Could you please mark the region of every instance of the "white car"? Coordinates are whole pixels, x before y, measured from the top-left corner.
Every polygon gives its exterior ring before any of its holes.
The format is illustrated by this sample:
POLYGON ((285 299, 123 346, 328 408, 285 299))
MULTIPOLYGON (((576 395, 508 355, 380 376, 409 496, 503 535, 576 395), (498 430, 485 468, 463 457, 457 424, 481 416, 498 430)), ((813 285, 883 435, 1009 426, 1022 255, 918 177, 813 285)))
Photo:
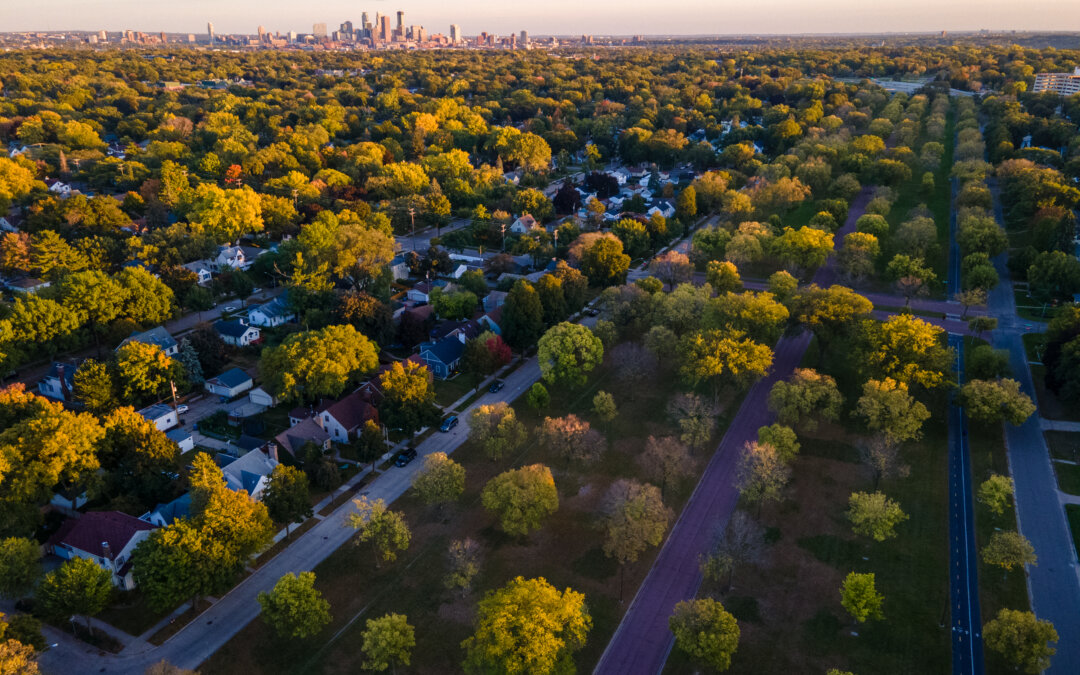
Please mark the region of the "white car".
POLYGON ((233 306, 227 306, 223 308, 223 312, 233 312, 237 309, 233 306))
POLYGON ((182 404, 177 406, 176 411, 178 414, 182 415, 188 412, 190 408, 187 404, 182 404))

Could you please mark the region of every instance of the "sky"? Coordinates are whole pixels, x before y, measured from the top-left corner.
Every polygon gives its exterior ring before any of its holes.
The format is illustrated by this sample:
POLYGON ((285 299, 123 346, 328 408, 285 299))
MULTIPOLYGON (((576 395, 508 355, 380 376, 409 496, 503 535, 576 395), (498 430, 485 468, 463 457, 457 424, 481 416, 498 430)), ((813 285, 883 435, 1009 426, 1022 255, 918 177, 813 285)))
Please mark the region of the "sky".
POLYGON ((653 0, 543 0, 525 3, 502 0, 468 0, 459 3, 440 0, 319 0, 310 3, 293 0, 0 0, 0 31, 47 30, 131 30, 205 33, 207 21, 213 21, 216 33, 255 33, 260 24, 272 32, 311 32, 313 23, 326 23, 330 31, 347 19, 359 24, 361 11, 393 14, 403 9, 406 24, 422 25, 430 32, 447 32, 451 23, 459 24, 466 36, 486 31, 501 34, 526 30, 533 35, 575 35, 585 33, 601 35, 664 34, 701 35, 904 32, 978 29, 1080 31, 1080 0, 676 0, 660 3, 653 0))

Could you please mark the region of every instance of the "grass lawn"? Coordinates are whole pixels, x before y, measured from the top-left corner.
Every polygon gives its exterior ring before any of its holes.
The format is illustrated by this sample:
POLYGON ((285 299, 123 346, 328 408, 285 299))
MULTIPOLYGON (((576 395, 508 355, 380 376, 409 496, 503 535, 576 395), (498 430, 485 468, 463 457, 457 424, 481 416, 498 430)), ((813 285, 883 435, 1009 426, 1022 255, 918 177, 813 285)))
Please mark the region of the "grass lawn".
POLYGON ((1067 518, 1072 535, 1075 549, 1080 550, 1080 505, 1072 504, 1066 504, 1065 507, 1067 518))
POLYGON ((1026 355, 1029 361, 1041 363, 1041 354, 1046 342, 1046 335, 1043 333, 1026 333, 1021 336, 1024 346, 1026 355))
POLYGON ((435 379, 434 384, 436 396, 435 403, 441 407, 447 407, 462 397, 472 393, 475 384, 473 376, 465 374, 460 374, 452 379, 446 380, 435 379))
POLYGON ((1080 433, 1057 431, 1044 431, 1044 436, 1050 451, 1052 459, 1062 459, 1070 461, 1080 461, 1080 433))
POLYGON ((1045 365, 1029 365, 1034 384, 1040 416, 1047 419, 1073 421, 1080 421, 1080 406, 1072 405, 1063 402, 1051 391, 1045 387, 1045 365))
MULTIPOLYGON (((543 576, 558 588, 571 587, 584 593, 594 622, 587 644, 574 658, 579 672, 589 672, 598 659, 626 608, 618 599, 618 567, 603 554, 595 515, 609 483, 620 477, 646 479, 635 460, 649 434, 666 435, 674 431, 661 412, 677 386, 671 372, 636 390, 634 398, 623 392, 604 368, 579 391, 565 393, 552 388, 552 406, 538 413, 521 404, 516 407, 519 418, 531 429, 545 417, 573 413, 591 419, 591 400, 599 388, 614 392, 621 413, 611 427, 611 449, 593 466, 568 465, 533 439, 516 455, 492 462, 475 443, 467 442, 452 455, 467 469, 466 490, 460 502, 441 512, 423 505, 410 492, 394 503, 393 508, 403 512, 412 530, 411 547, 394 563, 376 568, 370 548, 345 545, 316 568, 317 585, 332 604, 333 621, 321 634, 307 641, 279 640, 259 619, 253 622, 201 667, 203 674, 246 672, 354 673, 361 669, 360 643, 366 620, 391 612, 405 613, 416 628, 417 643, 410 672, 439 673, 457 670, 464 654, 459 645, 471 632, 475 604, 485 591, 500 587, 517 575, 528 577, 543 576), (560 495, 560 509, 542 529, 522 539, 505 536, 479 504, 479 492, 490 478, 506 469, 539 462, 551 466, 560 495), (443 588, 447 543, 467 536, 481 543, 483 560, 474 591, 464 598, 443 588)), ((652 549, 626 570, 625 599, 630 599, 650 567, 658 549, 652 549)), ((678 513, 691 492, 692 479, 667 490, 664 501, 678 513)), ((708 453, 700 450, 695 457, 698 471, 704 467, 708 453)), ((738 401, 726 400, 728 410, 738 401)))
POLYGON ((1054 462, 1053 465, 1057 477, 1059 488, 1066 493, 1073 495, 1080 495, 1080 466, 1073 464, 1068 464, 1060 462, 1054 462))
MULTIPOLYGON (((997 567, 985 564, 980 558, 978 569, 981 613, 983 623, 993 619, 1001 608, 1024 610, 1030 609, 1024 570, 1020 569, 1007 572, 997 567)), ((1002 426, 973 424, 969 422, 968 428, 974 490, 992 474, 1010 475, 1002 426)), ((981 550, 997 530, 1015 531, 1018 527, 1014 508, 1009 508, 1000 516, 975 499, 976 547, 981 550)), ((985 650, 987 673, 1010 673, 1010 666, 991 650, 985 650)), ((965 341, 965 356, 970 359, 973 347, 987 343, 979 339, 967 337, 965 341)))
POLYGON ((169 612, 156 612, 150 609, 142 595, 137 591, 117 592, 116 601, 95 617, 133 636, 138 636, 153 626, 169 612))
MULTIPOLYGON (((732 589, 725 594, 707 586, 702 591, 716 596, 740 621, 741 639, 730 672, 739 674, 780 673, 823 673, 832 667, 859 673, 940 673, 950 657, 950 634, 941 624, 947 621, 948 604, 946 443, 944 421, 937 416, 926 424, 924 440, 905 448, 903 458, 912 470, 908 477, 884 480, 878 488, 900 503, 911 519, 897 527, 898 538, 880 543, 853 534, 844 514, 852 491, 874 491, 870 470, 859 463, 855 437, 837 425, 825 425, 811 434, 800 434, 802 449, 793 466, 793 479, 785 491, 785 501, 762 509, 761 524, 767 527, 766 539, 771 542, 762 565, 736 569, 732 589), (875 572, 877 589, 885 595, 884 621, 856 625, 840 604, 839 587, 850 571, 875 572)), ((699 672, 680 651, 672 651, 665 673, 699 672)))

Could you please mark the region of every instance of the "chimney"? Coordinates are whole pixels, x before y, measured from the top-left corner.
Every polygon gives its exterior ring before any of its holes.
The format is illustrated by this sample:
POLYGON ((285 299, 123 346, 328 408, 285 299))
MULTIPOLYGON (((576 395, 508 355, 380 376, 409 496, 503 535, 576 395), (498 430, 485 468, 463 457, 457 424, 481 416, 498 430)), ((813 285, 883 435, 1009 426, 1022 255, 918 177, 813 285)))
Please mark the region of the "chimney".
POLYGON ((57 363, 57 371, 60 382, 60 388, 63 395, 63 400, 67 401, 71 399, 69 388, 68 388, 65 375, 66 365, 62 363, 57 363))
POLYGON ((271 441, 266 445, 268 457, 276 462, 280 461, 279 460, 277 442, 271 441))
POLYGON ((115 572, 113 562, 113 555, 111 551, 111 547, 107 541, 101 542, 101 546, 103 553, 103 557, 108 561, 108 567, 111 571, 115 572))

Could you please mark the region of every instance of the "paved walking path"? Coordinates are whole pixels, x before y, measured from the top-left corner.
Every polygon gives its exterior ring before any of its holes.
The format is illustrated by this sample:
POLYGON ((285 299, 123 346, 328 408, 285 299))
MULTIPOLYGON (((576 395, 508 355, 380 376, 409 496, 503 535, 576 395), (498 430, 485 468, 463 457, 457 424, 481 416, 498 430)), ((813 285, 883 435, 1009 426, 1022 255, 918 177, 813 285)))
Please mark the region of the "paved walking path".
POLYGON ((1080 422, 1060 420, 1054 420, 1040 417, 1039 422, 1041 429, 1049 431, 1080 432, 1080 422))

